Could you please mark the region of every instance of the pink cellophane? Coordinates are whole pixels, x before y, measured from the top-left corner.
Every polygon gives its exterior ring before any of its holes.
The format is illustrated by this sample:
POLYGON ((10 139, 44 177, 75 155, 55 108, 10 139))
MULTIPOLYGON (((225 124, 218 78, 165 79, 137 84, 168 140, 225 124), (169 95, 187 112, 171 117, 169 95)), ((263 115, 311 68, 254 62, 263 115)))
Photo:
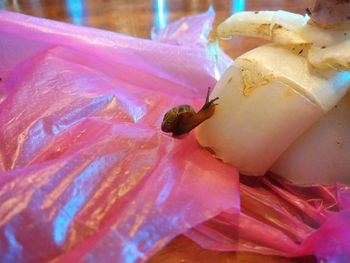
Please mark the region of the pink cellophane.
POLYGON ((240 185, 237 171, 212 157, 210 153, 197 144, 192 134, 177 140, 159 130, 163 114, 170 108, 179 104, 191 104, 197 109, 202 105, 208 85, 212 87, 231 61, 223 53, 211 50, 205 41, 214 14, 211 10, 204 14, 182 19, 154 35, 154 41, 133 38, 110 32, 77 26, 6 12, 0 12, 0 255, 2 262, 37 262, 53 260, 60 262, 131 262, 145 260, 177 235, 184 233, 204 247, 219 250, 238 250, 289 256, 314 254, 319 258, 347 262, 350 254, 350 187, 342 185, 299 187, 272 176, 255 179, 242 177, 240 185))

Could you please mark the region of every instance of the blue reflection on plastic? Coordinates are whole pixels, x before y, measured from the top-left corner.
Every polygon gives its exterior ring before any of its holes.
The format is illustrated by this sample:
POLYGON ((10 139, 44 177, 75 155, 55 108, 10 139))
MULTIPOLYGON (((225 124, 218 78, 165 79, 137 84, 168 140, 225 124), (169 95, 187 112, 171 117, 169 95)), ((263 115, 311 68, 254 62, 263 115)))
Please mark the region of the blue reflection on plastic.
POLYGON ((70 224, 74 216, 77 212, 78 210, 84 202, 85 199, 84 196, 78 196, 73 198, 71 198, 73 199, 69 202, 67 204, 61 211, 56 219, 54 223, 54 240, 56 244, 62 244, 65 239, 70 224))
POLYGON ((99 97, 92 99, 89 103, 85 103, 82 107, 78 108, 78 107, 75 109, 62 116, 59 120, 55 121, 55 122, 52 127, 52 132, 54 136, 56 136, 61 133, 61 132, 82 121, 91 116, 105 107, 113 100, 113 95, 99 97))
POLYGON ((80 25, 83 24, 85 15, 85 1, 79 0, 66 0, 66 6, 70 17, 74 24, 80 25))
MULTIPOLYGON (((0 258, 0 262, 19 262, 24 260, 21 258, 22 252, 22 246, 17 242, 15 234, 12 230, 10 225, 6 225, 3 230, 2 230, 5 236, 7 242, 6 251, 2 251, 0 247, 0 253, 2 256, 2 258, 0 258)), ((3 244, 2 247, 6 247, 3 244)))
POLYGON ((166 201, 170 193, 173 188, 175 182, 175 178, 171 176, 169 177, 168 177, 166 182, 163 186, 162 189, 159 194, 156 200, 156 205, 160 205, 166 201))
POLYGON ((161 28, 159 29, 165 28, 165 27, 167 23, 167 11, 166 9, 165 0, 155 0, 155 2, 156 24, 157 28, 161 28))
POLYGON ((241 12, 245 10, 245 0, 233 0, 232 7, 232 13, 236 13, 241 12))
POLYGON ((105 165, 98 159, 93 162, 77 177, 76 177, 71 186, 73 188, 71 196, 71 200, 66 204, 58 214, 55 220, 53 225, 54 229, 54 239, 55 243, 59 245, 63 243, 69 230, 69 226, 72 222, 74 217, 85 202, 89 196, 92 189, 92 182, 88 183, 85 182, 92 178, 94 174, 101 172, 101 166, 105 165), (88 185, 90 185, 90 190, 88 186, 88 185))
POLYGON ((135 244, 132 243, 134 242, 125 242, 122 251, 123 258, 125 263, 131 263, 136 262, 138 258, 140 258, 144 257, 143 253, 140 252, 135 244))

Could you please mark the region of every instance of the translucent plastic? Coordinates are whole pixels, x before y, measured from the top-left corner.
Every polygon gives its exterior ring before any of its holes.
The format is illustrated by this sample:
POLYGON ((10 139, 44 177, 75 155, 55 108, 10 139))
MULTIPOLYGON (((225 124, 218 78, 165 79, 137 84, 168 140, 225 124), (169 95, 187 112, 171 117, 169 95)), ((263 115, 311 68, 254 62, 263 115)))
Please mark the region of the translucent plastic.
POLYGON ((240 183, 241 210, 238 216, 234 210, 229 210, 187 232, 187 236, 205 248, 224 251, 229 251, 233 250, 254 252, 264 254, 270 254, 291 257, 309 255, 315 255, 322 262, 330 262, 345 263, 350 261, 350 187, 342 184, 324 186, 320 185, 296 186, 275 175, 270 174, 264 177, 247 177, 241 176, 240 183))
POLYGON ((212 157, 208 151, 200 147, 192 134, 175 139, 161 132, 159 128, 164 112, 177 104, 191 104, 197 109, 202 105, 208 85, 213 86, 232 60, 202 40, 207 36, 214 13, 210 11, 205 14, 188 18, 170 26, 170 31, 159 32, 154 41, 133 38, 95 29, 81 27, 0 11, 0 257, 2 262, 39 262, 53 260, 60 262, 127 262, 144 261, 178 234, 185 233, 204 247, 219 250, 239 250, 290 256, 316 254, 319 258, 332 259, 344 262, 349 259, 350 188, 344 185, 297 187, 274 176, 248 179, 242 176, 240 185, 237 170, 212 157), (176 43, 168 40, 184 23, 187 29, 178 34, 176 43))
POLYGON ((164 113, 175 105, 186 103, 199 107, 204 102, 208 86, 216 84, 214 73, 231 61, 225 56, 221 62, 212 60, 208 55, 205 48, 180 47, 127 37, 110 32, 86 28, 0 11, 0 228, 0 262, 42 262, 56 259, 61 262, 132 262, 146 259, 177 235, 233 206, 238 212, 239 206, 238 175, 236 170, 213 158, 210 153, 198 145, 193 134, 177 140, 159 130, 164 113))

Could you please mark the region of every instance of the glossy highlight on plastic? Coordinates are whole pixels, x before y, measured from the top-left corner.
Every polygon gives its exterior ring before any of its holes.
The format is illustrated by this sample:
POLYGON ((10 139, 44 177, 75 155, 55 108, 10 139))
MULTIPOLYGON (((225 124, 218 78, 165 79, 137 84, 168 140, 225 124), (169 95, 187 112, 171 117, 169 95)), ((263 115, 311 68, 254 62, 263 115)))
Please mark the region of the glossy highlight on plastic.
MULTIPOLYGON (((0 11, 1 30, 0 45, 6 45, 6 53, 0 53, 4 60, 0 68, 3 96, 0 105, 0 145, 5 146, 0 149, 0 205, 1 231, 0 257, 8 262, 44 261, 57 260, 62 262, 93 261, 103 262, 108 261, 133 262, 146 259, 179 234, 232 206, 238 209, 238 175, 235 169, 219 162, 197 144, 192 134, 182 141, 176 141, 160 132, 159 127, 163 112, 172 104, 183 103, 183 95, 196 106, 201 106, 208 83, 215 84, 214 68, 221 73, 231 60, 226 57, 221 64, 206 56, 206 50, 172 45, 166 45, 99 30, 91 29, 0 11), (179 50, 187 55, 181 57, 177 55, 179 50), (208 201, 208 193, 216 194, 208 201), (177 65, 189 65, 185 70, 177 65)), ((199 34, 207 34, 208 26, 206 15, 191 18, 198 21, 196 29, 199 34)), ((196 34, 191 42, 202 44, 203 39, 198 39, 196 34)))

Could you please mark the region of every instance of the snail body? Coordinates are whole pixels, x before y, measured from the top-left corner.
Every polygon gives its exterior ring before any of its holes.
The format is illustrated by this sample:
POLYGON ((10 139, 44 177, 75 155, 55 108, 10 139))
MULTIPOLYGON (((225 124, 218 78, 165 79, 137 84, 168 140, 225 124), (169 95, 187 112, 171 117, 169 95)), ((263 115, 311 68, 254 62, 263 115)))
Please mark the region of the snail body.
POLYGON ((171 133, 175 136, 181 135, 189 132, 204 121, 211 117, 214 113, 216 104, 214 103, 218 98, 212 99, 214 100, 209 100, 210 87, 208 89, 207 95, 205 103, 201 109, 197 112, 189 105, 180 105, 171 109, 164 115, 162 123, 161 128, 163 132, 171 133))

